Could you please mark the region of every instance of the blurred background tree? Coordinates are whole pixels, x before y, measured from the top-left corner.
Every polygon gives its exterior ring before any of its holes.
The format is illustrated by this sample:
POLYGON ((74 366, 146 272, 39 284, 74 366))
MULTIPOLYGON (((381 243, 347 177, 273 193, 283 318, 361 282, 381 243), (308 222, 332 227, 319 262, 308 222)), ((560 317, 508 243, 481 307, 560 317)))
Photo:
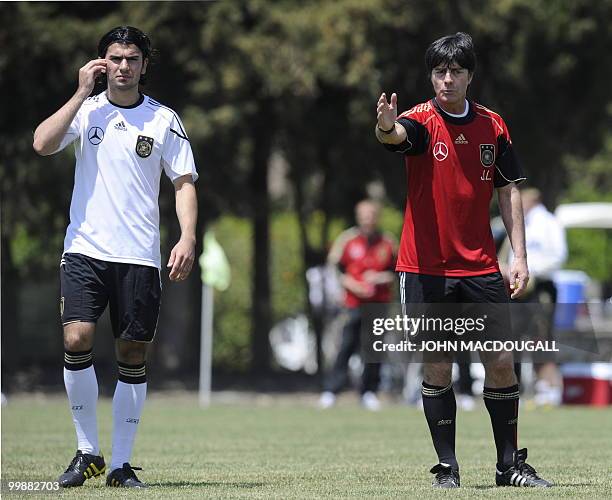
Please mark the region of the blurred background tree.
MULTIPOLYGON (((38 158, 31 149, 32 133, 37 124, 63 104, 75 90, 77 70, 95 54, 98 38, 115 25, 132 24, 149 33, 157 50, 145 91, 177 111, 185 123, 202 177, 197 184, 200 208, 199 242, 204 229, 213 226, 232 263, 234 280, 228 291, 216 297, 215 366, 219 371, 265 373, 271 369, 268 333, 273 322, 307 308, 305 269, 322 263, 331 241, 341 229, 351 224, 353 205, 375 184, 384 194, 391 220, 401 220, 406 189, 401 157, 385 153, 373 136, 375 102, 381 91, 397 92, 403 110, 432 96, 423 61, 424 50, 436 37, 462 30, 473 34, 478 54, 478 69, 469 95, 502 114, 507 121, 531 184, 542 190, 549 209, 561 201, 610 200, 612 134, 609 127, 612 102, 608 88, 612 69, 608 63, 612 1, 479 0, 422 2, 415 0, 281 0, 229 0, 221 2, 127 2, 7 3, 0 9, 0 84, 5 118, 0 126, 0 181, 2 200, 2 323, 3 373, 11 382, 20 368, 56 366, 62 350, 56 308, 59 285, 57 273, 73 181, 73 153, 69 150, 53 157, 38 158)), ((200 308, 200 277, 194 272, 187 283, 179 286, 164 281, 165 292, 159 331, 151 359, 161 380, 192 380, 198 359, 200 308)), ((162 220, 162 252, 166 257, 178 234, 171 184, 164 181, 160 201, 162 220)), ((612 280, 611 271, 599 265, 597 239, 579 237, 579 258, 569 262, 603 280, 612 280)), ((100 351, 110 352, 110 339, 98 339, 100 351)))

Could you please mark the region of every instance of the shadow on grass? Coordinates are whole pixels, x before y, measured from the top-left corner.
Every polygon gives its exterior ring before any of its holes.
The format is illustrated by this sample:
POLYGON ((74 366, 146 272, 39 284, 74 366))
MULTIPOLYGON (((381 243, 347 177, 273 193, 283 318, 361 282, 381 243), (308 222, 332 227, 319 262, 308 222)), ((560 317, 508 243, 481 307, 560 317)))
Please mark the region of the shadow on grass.
POLYGON ((177 488, 184 487, 194 487, 198 488, 219 487, 242 488, 246 489, 251 488, 256 488, 264 486, 267 483, 259 482, 233 482, 211 481, 175 481, 171 482, 149 483, 151 487, 177 488))
MULTIPOLYGON (((550 488, 537 488, 539 487, 531 488, 524 488, 527 489, 536 489, 540 490, 541 489, 545 490, 561 488, 568 488, 581 487, 596 486, 595 484, 589 483, 553 483, 553 486, 550 488)), ((501 488, 494 485, 477 485, 472 488, 480 490, 498 489, 501 488)), ((504 487, 507 488, 514 488, 512 487, 504 487)))

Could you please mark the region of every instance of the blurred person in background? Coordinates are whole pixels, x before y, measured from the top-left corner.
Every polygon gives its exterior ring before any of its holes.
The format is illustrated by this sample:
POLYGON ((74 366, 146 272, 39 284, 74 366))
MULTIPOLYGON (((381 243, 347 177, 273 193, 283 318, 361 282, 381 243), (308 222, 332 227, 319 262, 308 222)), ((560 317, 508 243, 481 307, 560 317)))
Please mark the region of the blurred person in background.
MULTIPOLYGON (((557 297, 557 292, 553 279, 553 273, 562 268, 567 258, 567 246, 565 230, 553 214, 543 205, 540 191, 535 188, 526 188, 521 190, 521 198, 525 220, 526 245, 529 258, 528 262, 530 282, 525 294, 514 301, 518 303, 536 303, 540 305, 534 313, 537 317, 531 317, 528 325, 525 314, 514 314, 513 319, 519 332, 527 328, 526 333, 535 340, 553 340, 554 314, 557 297)), ((546 361, 541 363, 533 363, 536 374, 535 391, 535 403, 539 405, 557 405, 561 403, 562 389, 562 380, 556 362, 546 361)), ((507 269, 514 256, 508 240, 506 240, 500 250, 500 260, 503 275, 507 276, 507 269)), ((519 378, 521 365, 517 362, 516 368, 519 378)))
MULTIPOLYGON (((379 228, 380 207, 376 202, 366 199, 356 204, 355 213, 357 225, 345 231, 335 240, 328 257, 328 262, 337 268, 341 285, 345 291, 344 302, 344 312, 347 319, 342 331, 341 345, 332 369, 326 378, 319 402, 321 408, 330 408, 335 404, 337 395, 346 384, 349 360, 353 354, 359 350, 361 330, 361 306, 370 303, 388 303, 391 299, 391 287, 395 277, 394 271, 396 250, 395 240, 389 235, 383 234, 379 228)), ((374 411, 381 409, 377 394, 380 377, 380 363, 364 363, 360 391, 362 404, 366 409, 374 411)))
POLYGON ((168 264, 170 281, 184 281, 190 273, 194 262, 197 203, 194 181, 198 178, 191 148, 181 121, 174 111, 140 92, 139 85, 144 83, 151 56, 151 43, 146 34, 129 25, 112 29, 100 39, 97 58, 87 62, 79 71, 77 91, 59 110, 40 124, 34 134, 33 148, 41 155, 55 154, 75 142, 76 164, 70 218, 60 265, 61 296, 60 307, 64 344, 64 380, 77 437, 77 453, 58 480, 61 487, 80 487, 86 479, 103 475, 107 470, 98 439, 97 416, 98 384, 93 364, 94 335, 98 319, 109 304, 118 368, 118 379, 113 399, 112 458, 106 484, 113 487, 144 487, 129 462, 147 391, 146 352, 156 333, 161 297, 161 266, 158 197, 162 170, 174 184, 176 209, 182 236, 172 250, 168 264), (98 78, 107 84, 105 91, 90 97, 98 78))

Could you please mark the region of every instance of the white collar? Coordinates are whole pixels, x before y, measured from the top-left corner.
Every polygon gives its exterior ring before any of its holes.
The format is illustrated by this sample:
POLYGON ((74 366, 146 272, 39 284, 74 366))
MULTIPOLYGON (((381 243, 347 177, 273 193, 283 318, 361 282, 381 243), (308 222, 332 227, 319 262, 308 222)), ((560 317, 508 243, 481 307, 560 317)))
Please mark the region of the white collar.
POLYGON ((466 117, 469 111, 469 103, 466 98, 465 101, 465 108, 463 112, 459 114, 454 114, 449 112, 445 110, 443 110, 446 114, 454 118, 462 118, 466 117))

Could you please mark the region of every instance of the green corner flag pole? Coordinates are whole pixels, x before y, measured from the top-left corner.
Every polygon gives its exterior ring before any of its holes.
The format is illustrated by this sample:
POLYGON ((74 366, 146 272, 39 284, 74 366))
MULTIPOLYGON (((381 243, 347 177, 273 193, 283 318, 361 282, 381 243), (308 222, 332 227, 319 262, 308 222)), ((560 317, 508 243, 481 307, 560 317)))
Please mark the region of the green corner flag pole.
POLYGON ((224 291, 229 287, 231 279, 231 270, 224 251, 216 239, 212 231, 206 231, 203 240, 203 252, 199 259, 201 271, 202 287, 201 318, 200 372, 199 377, 199 393, 198 397, 200 407, 209 407, 211 399, 212 359, 213 318, 214 310, 214 289, 224 291))

